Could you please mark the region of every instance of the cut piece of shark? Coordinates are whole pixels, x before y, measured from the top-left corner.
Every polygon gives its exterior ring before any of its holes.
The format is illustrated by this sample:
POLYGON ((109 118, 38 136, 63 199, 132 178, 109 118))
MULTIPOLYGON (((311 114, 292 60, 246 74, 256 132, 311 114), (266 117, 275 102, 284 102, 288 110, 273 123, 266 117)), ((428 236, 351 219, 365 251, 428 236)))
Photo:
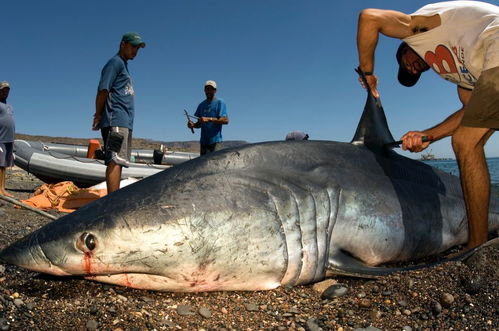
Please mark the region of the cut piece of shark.
MULTIPOLYGON (((47 225, 5 248, 0 254, 3 261, 28 269, 55 275, 78 275, 93 280, 137 288, 167 291, 264 290, 284 285, 290 286, 315 282, 338 273, 364 276, 381 275, 398 269, 375 268, 380 264, 413 260, 440 253, 467 240, 467 222, 459 179, 421 162, 404 157, 381 146, 393 141, 381 105, 369 97, 352 143, 328 141, 281 141, 260 143, 222 150, 178 165, 121 189, 47 225)), ((490 204, 489 230, 494 231, 499 228, 499 203, 494 197, 490 204)))

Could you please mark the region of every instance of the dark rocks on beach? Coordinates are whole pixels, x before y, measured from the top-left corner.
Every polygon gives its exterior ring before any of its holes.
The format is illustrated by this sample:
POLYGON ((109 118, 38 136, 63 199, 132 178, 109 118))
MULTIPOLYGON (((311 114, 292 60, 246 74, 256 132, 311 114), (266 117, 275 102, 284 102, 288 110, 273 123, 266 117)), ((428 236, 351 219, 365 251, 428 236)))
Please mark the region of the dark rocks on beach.
POLYGON ((259 310, 258 306, 256 304, 252 303, 248 303, 244 305, 247 311, 251 312, 255 312, 259 310))
POLYGON ((455 300, 453 295, 449 293, 444 293, 440 298, 440 302, 442 306, 447 308, 451 307, 455 300))
POLYGON ((86 324, 86 329, 90 331, 92 331, 97 330, 99 325, 97 321, 93 320, 88 320, 86 324))
POLYGON ((324 299, 330 299, 335 297, 339 297, 343 296, 347 294, 348 290, 343 284, 334 284, 328 288, 322 293, 321 298, 324 299))
POLYGON ((178 306, 177 307, 177 312, 180 316, 184 316, 193 315, 196 313, 192 311, 192 307, 191 307, 187 305, 180 305, 178 306))
MULTIPOLYGON (((318 291, 311 285, 265 291, 248 292, 168 293, 138 290, 88 281, 80 278, 47 276, 15 267, 0 265, 0 330, 264 330, 407 330, 499 330, 498 314, 499 290, 499 247, 492 245, 484 248, 465 262, 448 262, 431 268, 395 274, 371 280, 342 277, 335 277, 336 284, 329 282, 318 291)), ((0 202, 0 249, 51 221, 41 215, 0 202)), ((27 199, 42 182, 15 167, 7 172, 7 191, 19 199, 27 199)))
POLYGON ((462 284, 465 291, 469 294, 478 294, 486 284, 485 285, 485 281, 482 276, 478 275, 474 275, 468 278, 465 278, 462 280, 462 284))
POLYGON ((441 304, 440 303, 435 301, 431 304, 431 308, 432 312, 436 315, 438 315, 442 312, 442 308, 443 309, 441 304))
POLYGON ((201 307, 199 310, 199 314, 205 318, 211 318, 212 314, 212 313, 209 309, 205 307, 201 307))

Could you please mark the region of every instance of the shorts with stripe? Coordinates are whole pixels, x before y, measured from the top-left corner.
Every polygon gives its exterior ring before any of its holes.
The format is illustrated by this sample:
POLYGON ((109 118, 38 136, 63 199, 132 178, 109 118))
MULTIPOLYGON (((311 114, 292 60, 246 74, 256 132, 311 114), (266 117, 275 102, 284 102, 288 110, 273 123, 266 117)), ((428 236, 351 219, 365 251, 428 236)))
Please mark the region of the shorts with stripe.
POLYGON ((12 142, 8 143, 0 143, 0 167, 11 167, 14 165, 13 144, 12 142))
POLYGON ((107 165, 111 162, 124 167, 128 167, 131 155, 132 134, 132 130, 124 127, 107 127, 101 129, 101 132, 104 143, 105 157, 105 164, 107 165))

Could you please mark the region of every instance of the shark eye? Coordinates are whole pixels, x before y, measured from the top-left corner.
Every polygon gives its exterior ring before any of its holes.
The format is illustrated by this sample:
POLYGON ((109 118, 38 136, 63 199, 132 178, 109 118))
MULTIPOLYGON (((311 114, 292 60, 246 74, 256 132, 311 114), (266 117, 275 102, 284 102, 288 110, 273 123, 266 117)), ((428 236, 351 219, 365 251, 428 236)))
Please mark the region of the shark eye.
POLYGON ((96 241, 95 236, 89 233, 85 232, 80 236, 80 237, 77 244, 77 247, 84 252, 88 252, 94 250, 96 246, 96 241))

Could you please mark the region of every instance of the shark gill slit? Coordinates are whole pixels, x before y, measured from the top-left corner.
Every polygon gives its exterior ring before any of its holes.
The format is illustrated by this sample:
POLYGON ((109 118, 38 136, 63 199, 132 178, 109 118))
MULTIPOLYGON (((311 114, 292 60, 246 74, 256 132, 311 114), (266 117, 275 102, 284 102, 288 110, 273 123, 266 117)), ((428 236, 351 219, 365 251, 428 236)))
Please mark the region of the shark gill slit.
POLYGON ((290 189, 286 186, 282 186, 276 183, 267 181, 265 184, 269 186, 267 192, 275 207, 276 214, 280 223, 282 229, 284 241, 283 243, 286 248, 286 267, 280 281, 281 285, 296 285, 301 274, 303 254, 302 235, 299 226, 299 213, 298 204, 290 189), (286 191, 288 199, 281 199, 276 197, 272 192, 281 192, 286 191), (299 253, 299 258, 295 260, 291 260, 297 250, 299 253), (298 247, 294 247, 293 237, 300 246, 298 247), (289 209, 286 209, 286 204, 288 204, 289 209))
MULTIPOLYGON (((316 238, 317 236, 315 220, 310 219, 309 209, 314 200, 310 191, 301 186, 294 185, 291 196, 294 200, 297 211, 297 216, 298 230, 300 231, 301 257, 302 255, 300 272, 297 280, 297 284, 309 283, 315 274, 317 259, 317 245, 316 238), (314 230, 314 234, 307 237, 305 234, 309 233, 306 229, 310 227, 313 223, 314 230), (313 274, 311 277, 311 265, 313 270, 313 274), (306 256, 305 252, 309 253, 306 256), (306 250, 305 247, 309 247, 306 250)), ((313 214, 314 219, 317 216, 314 210, 313 214)))
POLYGON ((283 220, 279 211, 279 207, 277 203, 278 200, 269 191, 268 195, 274 206, 276 215, 281 225, 282 232, 283 234, 284 242, 283 244, 285 248, 285 262, 286 266, 285 269, 282 274, 280 281, 281 285, 289 267, 290 262, 289 259, 288 240, 284 227, 283 220))
POLYGON ((327 270, 329 263, 329 259, 330 249, 332 245, 331 241, 332 235, 333 230, 337 220, 342 192, 342 188, 338 188, 336 195, 332 194, 331 189, 327 188, 327 192, 329 199, 329 211, 327 232, 326 241, 326 249, 324 259, 324 276, 328 275, 327 274, 327 270))

